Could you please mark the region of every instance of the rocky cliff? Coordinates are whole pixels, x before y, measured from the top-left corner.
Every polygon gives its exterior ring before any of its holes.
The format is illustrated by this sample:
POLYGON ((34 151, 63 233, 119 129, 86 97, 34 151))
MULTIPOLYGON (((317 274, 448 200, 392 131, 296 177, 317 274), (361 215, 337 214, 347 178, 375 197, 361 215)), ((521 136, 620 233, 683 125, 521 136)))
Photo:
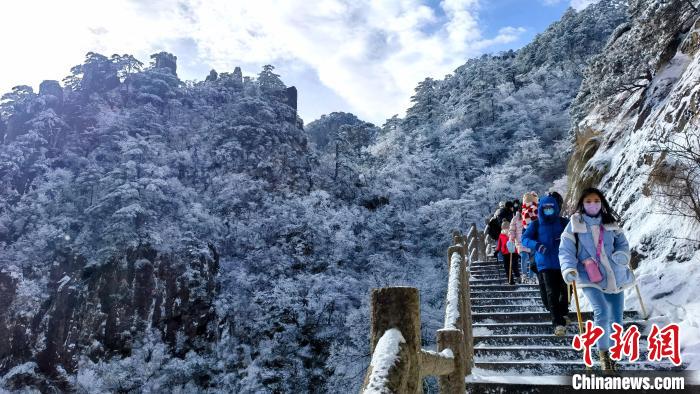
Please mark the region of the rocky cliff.
POLYGON ((33 311, 21 310, 21 298, 26 296, 27 281, 18 274, 0 272, 0 356, 3 370, 18 365, 23 367, 6 380, 8 388, 35 387, 45 390, 58 389, 67 391, 71 387, 66 374, 75 374, 81 357, 86 357, 95 362, 115 356, 127 356, 146 331, 156 330, 177 356, 183 356, 189 351, 205 351, 216 336, 216 315, 213 305, 217 293, 218 255, 213 247, 206 253, 176 256, 158 253, 154 248, 144 247, 127 252, 124 257, 112 259, 106 264, 91 266, 67 249, 56 254, 46 281, 46 297, 33 311))
MULTIPOLYGON (((630 21, 616 29, 603 51, 591 63, 573 109, 575 122, 572 132, 573 152, 568 168, 569 189, 567 199, 570 207, 574 204, 583 188, 590 186, 601 187, 623 218, 632 249, 633 264, 647 308, 656 322, 681 322, 686 356, 700 352, 697 315, 700 308, 693 291, 700 277, 700 204, 700 162, 698 154, 700 144, 700 14, 691 1, 636 0, 630 2, 630 21)), ((633 307, 639 305, 633 290, 625 298, 633 307)))

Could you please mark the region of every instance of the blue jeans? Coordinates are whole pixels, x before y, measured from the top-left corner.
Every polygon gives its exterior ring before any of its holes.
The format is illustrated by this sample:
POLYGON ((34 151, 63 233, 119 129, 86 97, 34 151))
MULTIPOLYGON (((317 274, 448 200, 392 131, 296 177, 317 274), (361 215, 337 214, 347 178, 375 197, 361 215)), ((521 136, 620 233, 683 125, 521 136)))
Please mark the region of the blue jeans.
POLYGON ((520 255, 520 262, 521 268, 520 272, 524 275, 529 279, 533 278, 536 274, 530 270, 530 254, 526 252, 521 252, 520 255))
POLYGON ((608 350, 613 344, 610 336, 613 332, 612 323, 617 323, 623 326, 624 296, 624 292, 613 294, 605 293, 596 288, 587 287, 583 287, 582 290, 593 307, 594 323, 605 330, 604 334, 598 339, 597 346, 599 350, 608 350))

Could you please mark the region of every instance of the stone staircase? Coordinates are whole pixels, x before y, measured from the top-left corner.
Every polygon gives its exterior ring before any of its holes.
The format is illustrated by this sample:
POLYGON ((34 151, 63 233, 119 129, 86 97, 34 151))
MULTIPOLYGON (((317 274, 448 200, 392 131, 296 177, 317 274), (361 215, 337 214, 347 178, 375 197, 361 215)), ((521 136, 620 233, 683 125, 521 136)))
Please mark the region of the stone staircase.
MULTIPOLYGON (((549 313, 542 305, 538 285, 523 284, 509 285, 502 265, 495 260, 473 262, 470 267, 470 287, 474 352, 474 367, 471 375, 467 377, 467 392, 477 393, 502 392, 521 392, 538 393, 567 391, 571 389, 571 373, 585 370, 581 352, 574 350, 570 344, 578 329, 574 303, 572 299, 570 320, 566 336, 560 337, 554 336, 549 313)), ((646 349, 645 334, 640 342, 640 361, 634 363, 622 362, 618 364, 620 370, 637 370, 642 369, 671 370, 680 369, 670 364, 649 363, 646 359, 646 349)), ((643 319, 634 311, 625 311, 625 327, 637 324, 643 333, 643 319)), ((600 372, 597 363, 597 349, 593 348, 594 371, 600 372)), ((583 320, 593 319, 591 312, 583 312, 583 320)))

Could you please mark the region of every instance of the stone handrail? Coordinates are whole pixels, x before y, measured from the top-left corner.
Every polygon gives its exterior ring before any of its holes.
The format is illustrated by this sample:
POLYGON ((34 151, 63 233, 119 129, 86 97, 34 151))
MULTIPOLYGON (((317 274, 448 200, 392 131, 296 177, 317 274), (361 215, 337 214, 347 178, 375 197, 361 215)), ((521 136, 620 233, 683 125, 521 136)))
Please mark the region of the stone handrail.
POLYGON ((366 373, 361 393, 422 393, 422 378, 428 376, 438 376, 440 393, 465 393, 465 376, 471 373, 473 362, 473 343, 468 264, 486 256, 484 237, 473 223, 466 237, 456 230, 452 235, 452 244, 447 250, 448 280, 444 326, 436 332, 437 351, 421 349, 420 336, 420 305, 418 289, 410 287, 389 287, 373 289, 371 293, 371 327, 370 340, 372 359, 366 373))

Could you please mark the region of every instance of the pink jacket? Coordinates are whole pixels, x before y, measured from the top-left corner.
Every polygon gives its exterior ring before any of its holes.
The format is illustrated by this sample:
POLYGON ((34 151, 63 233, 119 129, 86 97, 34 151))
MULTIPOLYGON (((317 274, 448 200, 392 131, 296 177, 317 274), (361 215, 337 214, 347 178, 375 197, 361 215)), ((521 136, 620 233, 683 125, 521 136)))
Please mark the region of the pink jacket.
POLYGON ((521 244, 521 242, 524 229, 521 211, 516 212, 510 225, 509 232, 509 239, 515 243, 518 253, 524 252, 529 253, 532 251, 521 244))

